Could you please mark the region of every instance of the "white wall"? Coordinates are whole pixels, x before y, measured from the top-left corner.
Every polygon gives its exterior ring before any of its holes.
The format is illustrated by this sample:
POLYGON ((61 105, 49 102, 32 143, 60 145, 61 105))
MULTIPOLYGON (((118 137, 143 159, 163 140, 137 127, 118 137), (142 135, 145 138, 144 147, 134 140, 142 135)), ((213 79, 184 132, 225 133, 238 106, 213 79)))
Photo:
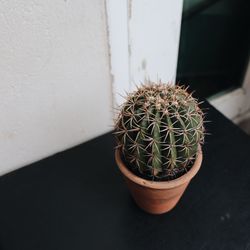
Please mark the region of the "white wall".
POLYGON ((109 71, 108 44, 107 38, 104 1, 96 0, 45 0, 41 1, 29 0, 22 1, 18 0, 0 1, 0 115, 1 119, 0 126, 0 174, 2 174, 92 138, 109 130, 112 123, 112 94, 109 71))
POLYGON ((158 77, 164 81, 175 81, 182 8, 182 0, 75 0, 45 0, 41 1, 31 0, 2 0, 0 4, 0 161, 0 175, 90 139, 112 129, 112 106, 123 101, 118 95, 130 90, 147 76, 156 81, 158 77), (111 60, 111 72, 109 66, 111 60))

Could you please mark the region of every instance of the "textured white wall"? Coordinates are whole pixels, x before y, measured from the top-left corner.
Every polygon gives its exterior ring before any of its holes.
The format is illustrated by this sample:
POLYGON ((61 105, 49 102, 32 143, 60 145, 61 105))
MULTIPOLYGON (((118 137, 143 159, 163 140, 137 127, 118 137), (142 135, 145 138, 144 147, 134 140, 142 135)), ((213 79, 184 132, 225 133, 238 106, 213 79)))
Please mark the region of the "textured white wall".
POLYGON ((105 132, 109 130, 112 123, 112 95, 109 72, 108 44, 107 38, 104 1, 96 0, 45 0, 41 1, 29 0, 22 1, 18 0, 1 0, 0 5, 0 115, 1 119, 0 126, 0 175, 7 172, 59 151, 80 143, 105 132))

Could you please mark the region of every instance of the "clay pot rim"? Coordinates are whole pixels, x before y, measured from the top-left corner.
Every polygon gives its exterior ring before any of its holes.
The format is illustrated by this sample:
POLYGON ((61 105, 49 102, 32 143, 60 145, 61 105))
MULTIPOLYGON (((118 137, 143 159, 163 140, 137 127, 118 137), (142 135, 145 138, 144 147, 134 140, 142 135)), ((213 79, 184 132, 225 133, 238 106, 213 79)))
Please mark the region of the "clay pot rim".
POLYGON ((184 183, 189 182, 196 174, 199 170, 200 169, 203 156, 202 153, 201 146, 199 145, 196 159, 192 167, 188 172, 176 179, 168 181, 152 181, 144 179, 136 175, 129 170, 126 166, 122 160, 120 156, 120 151, 116 148, 115 155, 115 159, 118 166, 120 170, 124 175, 125 176, 132 181, 142 186, 154 189, 171 189, 181 185, 184 183))

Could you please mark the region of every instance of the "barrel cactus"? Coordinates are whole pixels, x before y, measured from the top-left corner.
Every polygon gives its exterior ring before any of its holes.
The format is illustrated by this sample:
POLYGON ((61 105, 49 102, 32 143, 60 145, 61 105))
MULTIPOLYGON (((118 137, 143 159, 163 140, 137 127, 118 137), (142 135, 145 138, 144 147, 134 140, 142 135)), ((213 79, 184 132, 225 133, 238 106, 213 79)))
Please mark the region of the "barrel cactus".
POLYGON ((191 168, 201 144, 204 142, 204 129, 203 122, 204 114, 198 105, 198 101, 182 86, 173 86, 168 84, 149 82, 138 87, 137 90, 128 95, 124 104, 122 105, 115 123, 115 134, 117 141, 117 150, 119 150, 122 158, 127 164, 128 168, 136 174, 143 178, 158 181, 162 181, 174 179, 184 174, 191 168))

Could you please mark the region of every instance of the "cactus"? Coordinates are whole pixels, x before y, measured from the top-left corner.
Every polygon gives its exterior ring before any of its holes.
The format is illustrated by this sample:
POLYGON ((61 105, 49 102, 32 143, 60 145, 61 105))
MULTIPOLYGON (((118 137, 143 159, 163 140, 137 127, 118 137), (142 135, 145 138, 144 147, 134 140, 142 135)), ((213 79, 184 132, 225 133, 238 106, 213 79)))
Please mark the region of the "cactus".
POLYGON ((204 115, 202 111, 198 106, 198 101, 189 94, 184 86, 172 86, 168 84, 148 82, 136 88, 137 90, 128 95, 125 102, 122 106, 115 124, 115 134, 117 141, 117 148, 120 152, 123 159, 134 173, 146 179, 158 181, 169 180, 174 179, 184 174, 191 168, 199 149, 199 145, 203 143, 204 139, 204 130, 203 121, 204 115))

